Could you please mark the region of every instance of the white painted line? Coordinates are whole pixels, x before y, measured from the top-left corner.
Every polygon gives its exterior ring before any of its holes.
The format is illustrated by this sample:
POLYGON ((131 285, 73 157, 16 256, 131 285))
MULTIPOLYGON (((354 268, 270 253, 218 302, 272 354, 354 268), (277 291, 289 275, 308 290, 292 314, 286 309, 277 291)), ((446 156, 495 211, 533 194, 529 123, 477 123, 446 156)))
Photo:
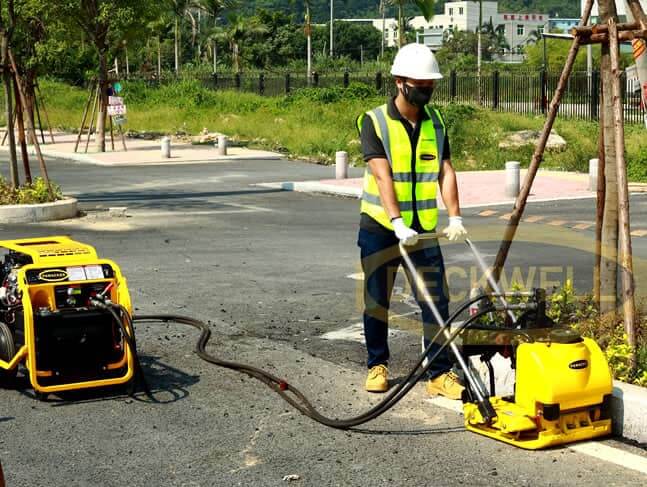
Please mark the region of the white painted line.
POLYGON ((570 449, 596 458, 611 463, 646 474, 647 474, 647 458, 616 448, 597 442, 584 442, 567 447, 570 449))
MULTIPOLYGON (((567 446, 571 450, 632 470, 647 474, 647 457, 640 456, 623 450, 606 445, 598 441, 590 441, 567 446)), ((424 399, 424 401, 431 404, 457 413, 463 415, 463 405, 461 401, 455 400, 451 400, 441 396, 424 399)))
POLYGON ((362 273, 353 273, 355 274, 350 274, 345 277, 347 278, 360 281, 364 280, 364 274, 362 273))
MULTIPOLYGON (((360 343, 365 343, 364 332, 364 326, 363 322, 358 322, 347 327, 340 329, 327 332, 319 337, 328 340, 337 340, 354 341, 360 343)), ((408 334, 406 331, 397 329, 389 328, 389 338, 399 335, 408 334)), ((414 312, 410 312, 402 314, 392 315, 391 314, 390 319, 408 316, 416 313, 414 312)))
POLYGON ((440 396, 436 396, 436 397, 424 399, 426 400, 424 401, 432 404, 455 412, 461 415, 463 414, 463 403, 459 400, 453 400, 440 396))
POLYGON ((225 206, 238 208, 236 209, 230 209, 226 208, 214 210, 192 211, 153 211, 134 209, 129 210, 129 212, 132 216, 155 217, 184 216, 196 216, 220 214, 248 213, 253 212, 274 212, 274 210, 267 208, 249 205, 230 203, 226 203, 225 206))

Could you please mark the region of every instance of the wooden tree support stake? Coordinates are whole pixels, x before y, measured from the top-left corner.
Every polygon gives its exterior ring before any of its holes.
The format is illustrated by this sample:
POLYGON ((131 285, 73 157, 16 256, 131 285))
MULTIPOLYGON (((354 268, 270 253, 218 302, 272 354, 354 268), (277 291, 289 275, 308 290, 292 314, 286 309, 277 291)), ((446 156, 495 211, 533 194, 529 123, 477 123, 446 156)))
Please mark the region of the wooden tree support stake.
MULTIPOLYGON (((575 61, 580 45, 580 37, 576 35, 571 46, 555 92, 551 101, 546 121, 525 178, 523 186, 517 198, 510 218, 506 227, 502 241, 493 266, 493 278, 498 281, 524 210, 533 182, 542 159, 546 144, 554 123, 562 96, 575 61)), ((587 0, 579 26, 585 25, 588 21, 594 0, 587 0)))
MULTIPOLYGON (((39 162, 40 171, 48 189, 48 193, 51 199, 54 199, 54 194, 51 186, 46 167, 39 145, 31 118, 28 116, 26 119, 28 123, 28 127, 32 143, 36 152, 36 155, 39 162)), ((23 107, 28 106, 24 90, 20 82, 18 82, 18 86, 19 96, 23 107)), ((13 69, 14 73, 18 73, 17 67, 15 61, 12 51, 10 49, 8 53, 12 69, 13 69)))
POLYGON ((620 268, 622 288, 621 292, 624 323, 628 343, 632 350, 632 368, 635 368, 636 328, 632 250, 630 231, 629 208, 629 197, 626 167, 622 92, 620 76, 621 72, 619 58, 619 43, 615 20, 611 17, 608 21, 612 75, 614 123, 615 129, 616 170, 618 193, 618 220, 619 234, 620 268))
POLYGON ((95 87, 94 83, 91 83, 89 90, 88 98, 85 105, 82 117, 81 125, 79 130, 75 144, 74 151, 76 154, 81 138, 82 138, 86 120, 89 108, 92 102, 94 93, 95 87))

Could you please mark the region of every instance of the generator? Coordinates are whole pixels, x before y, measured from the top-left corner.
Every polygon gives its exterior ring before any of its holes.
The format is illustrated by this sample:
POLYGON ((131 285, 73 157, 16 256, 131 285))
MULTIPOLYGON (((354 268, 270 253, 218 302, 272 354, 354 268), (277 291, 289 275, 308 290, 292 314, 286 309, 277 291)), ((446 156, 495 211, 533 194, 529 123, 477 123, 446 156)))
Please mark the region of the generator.
POLYGON ((0 380, 5 382, 14 379, 20 365, 24 366, 31 385, 40 399, 52 393, 126 384, 133 380, 136 362, 133 346, 132 307, 126 280, 117 265, 111 260, 99 258, 94 248, 64 236, 0 241, 0 251, 5 250, 0 267, 0 380))

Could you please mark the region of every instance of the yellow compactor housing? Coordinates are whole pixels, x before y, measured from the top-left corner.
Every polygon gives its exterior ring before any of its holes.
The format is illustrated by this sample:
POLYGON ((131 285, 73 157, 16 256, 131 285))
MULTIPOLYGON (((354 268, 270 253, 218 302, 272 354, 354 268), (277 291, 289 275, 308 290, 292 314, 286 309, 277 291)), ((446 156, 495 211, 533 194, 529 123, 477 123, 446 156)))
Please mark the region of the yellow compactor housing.
POLYGON ((124 384, 132 380, 134 373, 134 354, 123 335, 124 330, 132 335, 133 331, 127 319, 120 324, 109 310, 92 306, 92 300, 99 296, 105 297, 132 315, 132 307, 126 281, 119 268, 113 261, 99 258, 94 248, 62 236, 0 241, 0 247, 8 250, 0 264, 0 379, 7 379, 15 375, 19 365, 24 364, 31 384, 37 394, 44 395, 66 391, 124 384))
POLYGON ((466 429, 527 449, 537 449, 611 434, 611 420, 609 416, 609 408, 612 390, 612 377, 605 357, 598 345, 593 340, 581 337, 575 333, 564 333, 560 329, 540 341, 519 344, 516 351, 516 381, 514 398, 491 397, 490 401, 496 412, 496 418, 488 424, 484 422, 476 404, 467 402, 464 407, 466 429))

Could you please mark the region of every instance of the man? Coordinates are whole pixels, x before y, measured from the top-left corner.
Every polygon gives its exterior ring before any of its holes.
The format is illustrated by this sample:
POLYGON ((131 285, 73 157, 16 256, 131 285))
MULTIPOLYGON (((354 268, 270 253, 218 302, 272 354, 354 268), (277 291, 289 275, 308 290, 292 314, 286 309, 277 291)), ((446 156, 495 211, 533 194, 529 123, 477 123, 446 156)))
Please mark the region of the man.
MULTIPOLYGON (((453 241, 466 234, 460 214, 456 175, 451 163, 447 132, 440 113, 427 105, 431 97, 436 80, 442 78, 435 55, 421 43, 402 46, 396 56, 391 70, 399 93, 387 103, 360 116, 357 121, 364 157, 367 163, 364 179, 358 244, 361 249, 365 302, 364 325, 369 370, 365 390, 372 392, 385 392, 388 388, 388 311, 394 278, 401 261, 399 242, 406 246, 413 262, 423 277, 436 306, 445 321, 448 317, 448 298, 442 254, 437 239, 418 240, 418 233, 435 232, 438 217, 436 194, 438 186, 449 215, 449 226, 442 231, 453 241)), ((451 370, 452 365, 446 348, 432 363, 426 387, 429 394, 459 399, 463 388, 451 370)), ((425 332, 424 346, 429 345, 430 326, 437 325, 431 311, 417 291, 412 278, 408 276, 422 315, 425 332)), ((438 350, 440 345, 433 343, 429 357, 438 350)))

